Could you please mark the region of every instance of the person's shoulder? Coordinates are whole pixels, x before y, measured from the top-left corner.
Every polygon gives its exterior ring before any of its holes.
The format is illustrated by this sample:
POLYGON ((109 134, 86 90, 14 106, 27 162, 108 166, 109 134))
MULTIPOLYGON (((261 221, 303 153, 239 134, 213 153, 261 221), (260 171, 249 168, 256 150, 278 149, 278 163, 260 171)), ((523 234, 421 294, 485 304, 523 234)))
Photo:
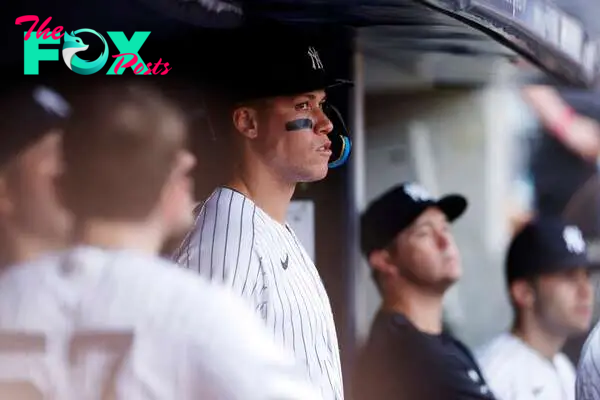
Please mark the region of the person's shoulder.
POLYGON ((168 311, 163 306, 156 307, 167 311, 156 316, 152 319, 165 319, 159 324, 170 326, 170 331, 191 336, 197 335, 200 328, 207 334, 216 327, 223 328, 227 326, 231 329, 235 329, 235 321, 241 321, 247 317, 245 303, 223 286, 208 280, 191 270, 180 268, 170 260, 156 257, 147 259, 145 265, 142 265, 143 257, 132 259, 130 272, 121 274, 121 278, 132 281, 138 279, 135 283, 137 297, 141 301, 147 298, 151 298, 164 304, 168 304, 168 311))
POLYGON ((156 286, 163 287, 175 296, 174 306, 185 313, 190 313, 188 318, 193 319, 199 317, 205 319, 239 313, 241 308, 245 314, 247 306, 244 301, 222 285, 206 279, 191 270, 180 268, 170 260, 164 259, 156 259, 151 272, 155 274, 152 280, 156 286), (190 308, 198 311, 191 311, 190 308))
POLYGON ((518 346, 515 338, 511 334, 504 332, 493 337, 475 349, 475 355, 480 356, 490 356, 496 354, 496 353, 505 351, 507 349, 513 349, 518 346))
POLYGON ((197 354, 211 354, 219 347, 218 354, 224 354, 233 353, 239 356, 253 354, 258 355, 263 352, 265 357, 278 357, 278 347, 272 345, 270 338, 263 322, 249 305, 242 298, 223 286, 203 279, 197 276, 184 276, 186 271, 177 270, 180 272, 177 277, 182 283, 177 292, 178 296, 170 311, 170 320, 175 321, 173 326, 177 326, 173 331, 192 346, 203 351, 197 354), (241 337, 239 328, 243 326, 243 333, 241 337))
POLYGON ((596 400, 599 398, 600 388, 598 384, 600 376, 600 372, 597 366, 600 359, 600 322, 598 322, 588 337, 581 352, 581 356, 576 371, 576 398, 583 400, 596 400))
POLYGON ((397 364, 407 362, 414 358, 420 358, 429 352, 422 334, 412 326, 408 320, 402 315, 380 311, 375 315, 368 338, 361 350, 363 355, 367 359, 375 359, 388 360, 389 363, 397 364))
POLYGON ((50 282, 54 276, 58 276, 58 269, 61 260, 66 252, 58 252, 56 253, 49 253, 30 261, 14 265, 5 266, 0 274, 0 298, 3 296, 13 296, 15 292, 24 292, 22 291, 37 292, 47 286, 51 286, 50 282))
POLYGON ((522 347, 512 335, 508 333, 502 333, 487 342, 475 350, 474 355, 481 368, 485 371, 487 376, 510 374, 512 372, 518 373, 514 368, 519 362, 519 355, 522 354, 522 347))
MULTIPOLYGON (((144 278, 146 281, 148 291, 158 290, 162 290, 174 293, 182 300, 190 299, 198 301, 205 299, 215 293, 214 286, 210 281, 204 279, 192 270, 181 268, 171 260, 160 257, 150 257, 138 256, 137 258, 133 258, 130 265, 140 275, 145 271, 144 278)), ((133 276, 133 274, 128 275, 133 276)))
POLYGON ((244 242, 251 241, 258 221, 257 216, 257 207, 255 203, 243 194, 233 189, 225 187, 220 187, 215 189, 207 200, 203 204, 197 214, 195 222, 194 231, 203 233, 200 237, 203 241, 207 240, 214 241, 215 239, 235 237, 235 239, 244 242))
POLYGON ((600 375, 596 366, 600 357, 600 322, 598 322, 588 336, 583 346, 578 367, 578 376, 584 373, 588 374, 592 373, 597 376, 600 375))
POLYGON ((18 264, 8 266, 4 268, 0 274, 0 286, 5 285, 11 286, 17 283, 21 285, 40 285, 57 284, 53 280, 58 279, 75 270, 79 270, 81 264, 88 264, 93 261, 104 266, 102 251, 89 247, 79 246, 46 253, 32 260, 18 264), (33 275, 36 279, 30 279, 33 275), (84 259, 84 262, 77 262, 84 259))
POLYGON ((383 341, 394 340, 393 337, 407 333, 408 324, 404 323, 403 317, 397 318, 395 314, 379 310, 374 317, 370 329, 368 340, 364 346, 376 345, 375 344, 383 341))
POLYGON ((231 217, 238 218, 245 216, 247 217, 250 212, 250 216, 255 212, 256 206, 254 202, 246 196, 237 190, 226 187, 217 187, 203 203, 197 213, 198 216, 207 218, 212 215, 214 217, 215 215, 219 217, 223 215, 231 217))
POLYGON ((555 357, 555 365, 557 370, 559 374, 563 380, 567 380, 570 382, 575 382, 576 370, 575 365, 571 361, 565 353, 559 352, 555 357))

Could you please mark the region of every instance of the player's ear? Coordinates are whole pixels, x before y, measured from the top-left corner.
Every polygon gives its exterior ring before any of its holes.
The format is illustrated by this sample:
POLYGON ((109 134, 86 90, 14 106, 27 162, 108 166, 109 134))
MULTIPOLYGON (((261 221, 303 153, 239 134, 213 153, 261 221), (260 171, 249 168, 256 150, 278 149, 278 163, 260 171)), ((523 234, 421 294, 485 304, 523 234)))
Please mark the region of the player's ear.
POLYGON ((391 255, 390 251, 386 249, 380 249, 374 251, 369 255, 368 260, 370 266, 373 270, 377 271, 380 276, 384 277, 389 276, 393 276, 397 274, 397 269, 391 255))
POLYGON ((530 282, 523 280, 517 280, 510 285, 510 295, 514 303, 520 308, 530 309, 533 308, 535 300, 535 292, 530 282))
POLYGON ((256 109, 251 107, 244 106, 236 108, 233 112, 233 124, 236 130, 243 135, 248 138, 253 139, 257 137, 258 131, 258 114, 256 109))

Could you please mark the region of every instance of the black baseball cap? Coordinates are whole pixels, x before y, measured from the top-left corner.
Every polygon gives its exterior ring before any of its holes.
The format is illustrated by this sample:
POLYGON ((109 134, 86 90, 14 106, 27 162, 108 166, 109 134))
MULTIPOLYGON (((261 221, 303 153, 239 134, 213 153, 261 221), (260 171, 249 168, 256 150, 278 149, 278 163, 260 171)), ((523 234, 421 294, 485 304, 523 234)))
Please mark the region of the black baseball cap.
POLYGON ((237 102, 280 96, 294 95, 315 90, 327 89, 352 84, 351 80, 339 79, 330 74, 315 37, 299 30, 276 26, 271 29, 257 28, 236 31, 219 43, 222 52, 215 54, 215 66, 218 70, 211 73, 213 77, 219 77, 230 100, 237 102))
POLYGON ((510 244, 507 255, 505 265, 506 279, 509 284, 516 280, 532 278, 540 275, 584 267, 591 268, 592 264, 588 258, 585 240, 579 228, 574 225, 568 225, 558 218, 550 217, 540 217, 529 222, 515 235, 510 244))
POLYGON ((0 89, 0 166, 2 165, 53 129, 62 127, 71 112, 71 107, 63 96, 45 82, 35 79, 18 78, 14 78, 0 89))
POLYGON ((361 249, 367 257, 371 252, 387 247, 397 235, 412 224, 426 209, 433 207, 440 209, 447 217, 449 221, 453 221, 463 214, 469 204, 463 195, 452 194, 436 199, 432 196, 419 184, 411 182, 406 182, 391 189, 371 203, 361 217, 361 249))

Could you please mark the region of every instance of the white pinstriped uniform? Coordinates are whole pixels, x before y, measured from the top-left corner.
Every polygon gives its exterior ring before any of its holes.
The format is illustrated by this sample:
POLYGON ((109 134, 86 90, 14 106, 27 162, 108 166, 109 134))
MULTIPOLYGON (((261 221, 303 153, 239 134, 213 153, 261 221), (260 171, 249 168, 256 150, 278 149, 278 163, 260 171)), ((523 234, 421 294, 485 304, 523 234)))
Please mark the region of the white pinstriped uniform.
POLYGON ((519 338, 510 333, 503 333, 490 341, 475 352, 479 365, 492 392, 498 400, 573 400, 575 396, 575 368, 565 354, 561 353, 556 354, 551 361, 530 347, 519 338))
POLYGON ((44 394, 46 400, 99 400, 101 389, 111 362, 121 355, 125 357, 114 384, 116 399, 130 400, 245 399, 267 400, 321 398, 302 376, 302 369, 274 343, 261 320, 236 296, 164 260, 132 251, 107 251, 83 246, 68 252, 49 256, 34 263, 14 267, 0 275, 0 391, 11 380, 29 380, 44 394), (67 355, 73 345, 72 338, 90 330, 105 332, 91 345, 82 344, 81 357, 70 362, 67 355), (132 344, 120 350, 106 346, 106 330, 133 334, 132 344), (25 338, 23 333, 11 338, 6 332, 27 332, 32 335, 27 346, 21 353, 6 352, 6 346, 14 347, 25 338))
POLYGON ((600 321, 594 328, 587 338, 582 350, 577 372, 576 385, 576 400, 600 400, 600 321))
POLYGON ((278 343, 295 354, 298 361, 305 366, 308 378, 319 388, 325 399, 343 399, 343 389, 339 349, 332 311, 327 294, 314 264, 290 227, 274 220, 241 193, 228 188, 217 188, 205 203, 198 215, 195 227, 185 241, 175 257, 181 266, 197 271, 204 277, 212 281, 222 283, 244 298, 262 317, 278 343))

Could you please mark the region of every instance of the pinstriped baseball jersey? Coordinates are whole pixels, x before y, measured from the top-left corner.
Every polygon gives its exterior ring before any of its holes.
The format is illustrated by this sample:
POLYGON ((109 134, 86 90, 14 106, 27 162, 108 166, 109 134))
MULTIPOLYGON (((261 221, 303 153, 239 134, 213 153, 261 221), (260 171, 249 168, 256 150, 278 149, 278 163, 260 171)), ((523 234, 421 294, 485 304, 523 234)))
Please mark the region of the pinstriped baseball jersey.
POLYGON ((195 270, 207 279, 224 284, 241 296, 261 315, 277 343, 292 351, 301 364, 305 365, 308 378, 319 388, 325 399, 343 399, 343 389, 339 351, 333 316, 327 294, 314 264, 290 227, 276 222, 249 199, 237 191, 227 188, 218 188, 205 203, 197 218, 195 227, 186 239, 176 255, 177 262, 184 267, 195 270))
POLYGON ((600 323, 597 324, 587 338, 582 350, 576 377, 576 400, 600 400, 600 323))
POLYGON ((23 390, 41 392, 40 396, 25 398, 54 400, 91 400, 110 398, 132 400, 170 400, 203 399, 244 400, 321 399, 302 375, 302 369, 275 344, 261 321, 238 296, 162 259, 133 251, 108 251, 87 247, 47 257, 31 264, 17 266, 0 275, 0 398, 24 398, 5 396, 11 383, 30 382, 23 390), (115 397, 100 396, 108 386, 115 397), (109 378, 113 372, 117 372, 114 379, 109 378))

